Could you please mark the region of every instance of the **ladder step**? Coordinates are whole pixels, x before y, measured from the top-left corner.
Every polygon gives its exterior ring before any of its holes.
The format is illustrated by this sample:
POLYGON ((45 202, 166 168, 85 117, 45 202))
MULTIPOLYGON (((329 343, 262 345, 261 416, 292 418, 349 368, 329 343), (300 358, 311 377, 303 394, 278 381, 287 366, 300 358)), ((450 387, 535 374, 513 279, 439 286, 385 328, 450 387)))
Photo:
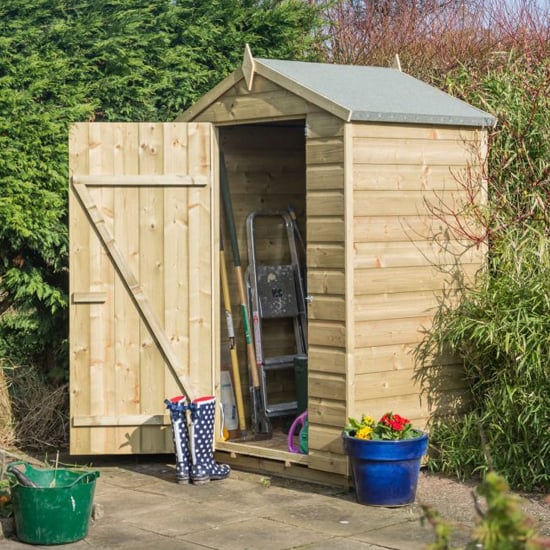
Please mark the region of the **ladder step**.
POLYGON ((297 411, 297 401, 290 402, 273 404, 268 404, 266 407, 266 412, 269 417, 283 416, 292 414, 297 411))
POLYGON ((263 366, 264 370, 274 370, 286 368, 290 368, 294 367, 294 362, 297 357, 300 357, 300 355, 281 355, 283 356, 266 357, 263 361, 263 366))

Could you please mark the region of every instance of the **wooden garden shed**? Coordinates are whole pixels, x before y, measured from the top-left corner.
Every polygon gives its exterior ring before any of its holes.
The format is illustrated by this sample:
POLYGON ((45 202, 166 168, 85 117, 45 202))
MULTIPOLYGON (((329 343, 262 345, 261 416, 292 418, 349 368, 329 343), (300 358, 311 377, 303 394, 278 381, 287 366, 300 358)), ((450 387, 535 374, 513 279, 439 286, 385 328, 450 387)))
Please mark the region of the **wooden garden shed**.
MULTIPOLYGON (((224 226, 220 196, 220 151, 223 155, 243 267, 248 264, 245 222, 251 212, 294 210, 304 243, 307 290, 307 402, 309 422, 308 455, 287 452, 286 439, 275 432, 272 439, 257 441, 216 438, 221 461, 290 476, 339 482, 349 474, 340 436, 346 417, 368 413, 376 417, 390 409, 412 419, 415 425, 423 426, 433 411, 419 385, 413 353, 435 313, 440 298, 460 277, 471 278, 483 263, 483 249, 465 247, 460 235, 450 230, 443 219, 458 211, 465 196, 464 181, 474 182, 473 200, 484 200, 483 181, 488 129, 495 124, 495 118, 395 69, 322 64, 253 58, 247 47, 242 65, 172 123, 78 123, 70 132, 70 234, 71 450, 72 454, 172 453, 172 438, 163 400, 184 390, 192 396, 220 393, 220 370, 226 361, 226 334, 220 288, 220 226, 224 226)), ((249 407, 245 346, 240 324, 235 280, 229 278, 245 402, 249 407)), ((268 254, 278 254, 277 229, 258 231, 258 246, 268 254)), ((449 364, 449 378, 436 389, 451 396, 460 391, 460 381, 449 364)), ((267 345, 275 348, 289 346, 282 328, 267 345)), ((294 392, 292 380, 277 379, 275 392, 294 392)), ((231 246, 225 233, 225 255, 230 257, 231 246)))

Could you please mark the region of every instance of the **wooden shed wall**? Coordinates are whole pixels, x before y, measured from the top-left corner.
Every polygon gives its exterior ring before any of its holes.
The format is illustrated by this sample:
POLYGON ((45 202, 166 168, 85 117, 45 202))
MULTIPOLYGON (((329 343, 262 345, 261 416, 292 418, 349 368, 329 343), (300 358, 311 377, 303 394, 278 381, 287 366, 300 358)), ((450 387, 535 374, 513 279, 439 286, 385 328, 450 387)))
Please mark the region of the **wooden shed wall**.
POLYGON ((309 464, 311 468, 347 475, 347 458, 343 457, 340 435, 347 414, 348 384, 350 363, 348 359, 348 323, 346 305, 346 174, 344 169, 346 145, 345 136, 346 124, 341 120, 327 113, 311 113, 307 119, 306 161, 307 165, 307 224, 308 292, 312 298, 308 311, 308 371, 309 393, 308 410, 309 432, 309 464))
MULTIPOLYGON (((439 217, 443 213, 458 212, 466 199, 464 186, 465 178, 474 177, 481 184, 480 159, 484 158, 485 132, 471 129, 367 124, 354 124, 353 129, 353 274, 354 364, 353 397, 350 403, 350 414, 357 417, 362 413, 378 416, 391 409, 411 418, 416 425, 424 425, 430 413, 427 396, 419 397, 423 390, 415 379, 419 365, 415 365, 413 351, 423 337, 423 330, 429 328, 441 294, 457 286, 459 273, 470 280, 483 262, 483 249, 468 248, 463 236, 450 231, 439 217)), ((450 396, 455 396, 462 386, 457 369, 452 363, 447 366, 445 390, 450 396)), ((444 405, 446 395, 431 395, 430 399, 444 405)))

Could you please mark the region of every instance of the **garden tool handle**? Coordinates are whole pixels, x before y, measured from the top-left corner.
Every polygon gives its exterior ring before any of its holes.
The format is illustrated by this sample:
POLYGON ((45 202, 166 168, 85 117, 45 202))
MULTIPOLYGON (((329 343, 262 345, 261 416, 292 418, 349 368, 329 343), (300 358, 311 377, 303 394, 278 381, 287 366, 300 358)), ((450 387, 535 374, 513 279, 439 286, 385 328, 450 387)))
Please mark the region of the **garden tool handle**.
POLYGON ((39 488, 39 486, 34 482, 28 478, 25 474, 15 467, 16 466, 21 464, 25 465, 25 470, 31 466, 22 461, 17 461, 10 464, 7 468, 7 472, 12 475, 16 478, 20 485, 27 487, 39 488))

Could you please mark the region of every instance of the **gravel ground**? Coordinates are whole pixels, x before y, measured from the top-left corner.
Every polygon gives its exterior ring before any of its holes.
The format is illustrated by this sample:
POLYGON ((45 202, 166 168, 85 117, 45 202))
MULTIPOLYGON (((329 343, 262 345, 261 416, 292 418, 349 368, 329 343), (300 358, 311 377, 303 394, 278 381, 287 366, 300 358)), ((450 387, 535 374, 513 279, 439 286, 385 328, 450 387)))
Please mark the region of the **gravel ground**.
MULTIPOLYGON (((471 482, 460 482, 456 480, 422 471, 419 480, 417 492, 417 503, 433 506, 444 519, 457 523, 475 524, 477 517, 473 496, 477 483, 471 482)), ((525 514, 538 523, 540 535, 550 536, 550 501, 548 495, 536 494, 524 494, 514 493, 520 499, 521 507, 525 514)), ((480 504, 483 509, 484 500, 480 498, 480 504)))

